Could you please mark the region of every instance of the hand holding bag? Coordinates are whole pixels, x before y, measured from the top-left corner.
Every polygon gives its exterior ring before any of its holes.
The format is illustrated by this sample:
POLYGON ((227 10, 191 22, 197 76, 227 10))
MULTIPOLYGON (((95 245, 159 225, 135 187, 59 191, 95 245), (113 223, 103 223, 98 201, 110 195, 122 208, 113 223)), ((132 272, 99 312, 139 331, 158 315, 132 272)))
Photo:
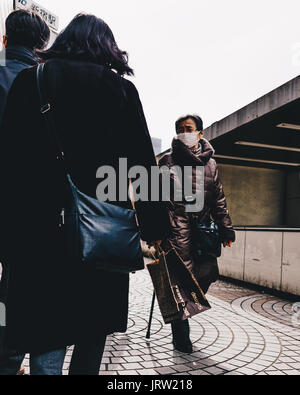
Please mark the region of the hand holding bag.
POLYGON ((51 115, 51 106, 45 93, 44 76, 44 64, 38 66, 37 73, 37 83, 41 106, 41 112, 45 119, 46 126, 50 136, 54 141, 57 151, 57 158, 65 175, 67 201, 61 212, 60 230, 64 237, 67 259, 87 265, 93 265, 101 269, 114 272, 125 273, 135 272, 144 269, 144 263, 141 246, 140 232, 137 223, 135 210, 126 209, 115 205, 99 201, 81 192, 74 184, 67 168, 63 151, 56 130, 54 120, 51 115))

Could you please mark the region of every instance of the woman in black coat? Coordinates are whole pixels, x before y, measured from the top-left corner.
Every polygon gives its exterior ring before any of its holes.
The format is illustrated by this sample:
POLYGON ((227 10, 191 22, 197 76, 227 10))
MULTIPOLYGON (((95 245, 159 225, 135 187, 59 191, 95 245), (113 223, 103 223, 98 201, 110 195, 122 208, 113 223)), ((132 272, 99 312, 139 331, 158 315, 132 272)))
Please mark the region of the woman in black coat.
MULTIPOLYGON (((64 258, 64 247, 60 238, 58 226, 63 200, 64 177, 60 165, 56 159, 55 150, 42 119, 36 81, 36 66, 24 71, 17 77, 10 94, 0 138, 1 159, 1 205, 3 213, 1 220, 1 258, 10 265, 10 275, 7 308, 7 346, 21 353, 41 353, 75 344, 70 374, 98 374, 106 336, 115 332, 125 332, 127 328, 129 275, 113 274, 87 267, 76 266, 64 258)), ((79 190, 94 198, 99 181, 96 177, 97 169, 102 166, 112 166, 119 176, 119 158, 128 158, 128 168, 137 165, 143 166, 149 171, 156 163, 151 141, 138 93, 134 85, 121 76, 134 74, 127 61, 127 54, 120 51, 108 26, 95 16, 79 14, 58 37, 52 47, 41 55, 45 62, 45 84, 57 130, 63 146, 67 164, 73 181, 79 190)), ((163 239, 168 231, 168 217, 163 204, 148 202, 136 202, 136 207, 143 240, 152 242, 163 239)), ((126 201, 113 203, 128 208, 132 208, 128 197, 126 201)))

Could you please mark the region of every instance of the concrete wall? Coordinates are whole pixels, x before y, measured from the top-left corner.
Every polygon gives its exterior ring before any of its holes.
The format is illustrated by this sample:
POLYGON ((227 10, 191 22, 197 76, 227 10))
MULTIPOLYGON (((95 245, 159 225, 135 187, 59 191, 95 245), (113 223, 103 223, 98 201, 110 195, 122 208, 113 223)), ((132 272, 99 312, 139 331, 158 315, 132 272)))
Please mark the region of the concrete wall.
POLYGON ((223 164, 219 164, 218 166, 226 197, 230 214, 234 225, 236 226, 240 225, 247 226, 282 226, 284 222, 285 175, 284 171, 278 170, 248 167, 223 164))
POLYGON ((249 231, 236 231, 237 237, 236 243, 230 248, 223 249, 222 257, 219 260, 220 274, 227 277, 243 281, 300 296, 300 232, 280 232, 258 231, 249 231))
POLYGON ((295 171, 297 172, 292 172, 287 174, 287 186, 286 209, 286 225, 291 227, 295 226, 296 227, 300 227, 300 171, 295 171))

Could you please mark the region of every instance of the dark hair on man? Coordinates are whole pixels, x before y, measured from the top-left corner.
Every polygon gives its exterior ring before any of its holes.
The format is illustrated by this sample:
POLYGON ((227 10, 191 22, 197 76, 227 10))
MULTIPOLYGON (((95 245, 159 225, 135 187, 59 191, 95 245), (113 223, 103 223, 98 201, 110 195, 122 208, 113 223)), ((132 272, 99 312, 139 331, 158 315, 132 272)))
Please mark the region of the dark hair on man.
POLYGON ((13 12, 7 17, 6 22, 6 30, 7 44, 14 46, 21 46, 26 47, 32 50, 38 49, 39 50, 43 49, 49 41, 50 37, 50 30, 48 26, 39 15, 33 12, 24 10, 18 10, 13 12))
POLYGON ((189 120, 187 119, 192 119, 196 124, 196 126, 198 131, 203 131, 203 122, 200 116, 196 115, 187 115, 183 117, 182 117, 177 120, 175 125, 176 131, 177 133, 179 125, 183 122, 189 120))
POLYGON ((101 65, 106 66, 113 70, 117 71, 121 75, 134 75, 133 71, 128 64, 128 56, 127 52, 121 51, 117 45, 113 34, 108 25, 101 19, 93 15, 80 13, 76 15, 66 28, 59 34, 52 46, 47 50, 38 54, 45 60, 52 58, 58 58, 88 61, 101 65))

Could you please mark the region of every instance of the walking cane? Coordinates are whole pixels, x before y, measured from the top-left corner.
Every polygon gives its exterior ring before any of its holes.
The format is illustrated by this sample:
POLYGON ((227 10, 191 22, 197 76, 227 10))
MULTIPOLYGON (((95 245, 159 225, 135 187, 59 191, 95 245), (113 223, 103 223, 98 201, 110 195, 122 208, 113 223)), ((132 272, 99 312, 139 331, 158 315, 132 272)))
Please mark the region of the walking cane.
MULTIPOLYGON (((146 336, 147 341, 148 340, 150 340, 151 334, 151 327, 153 316, 154 309, 155 303, 155 301, 156 295, 154 290, 153 294, 151 307, 149 319, 148 328, 146 336)), ((159 246, 155 244, 156 254, 158 250, 159 252, 159 246)), ((156 261, 156 258, 154 254, 152 254, 153 257, 156 261)))
POLYGON ((148 328, 146 338, 148 340, 150 340, 151 332, 151 327, 153 315, 154 310, 155 300, 156 295, 155 294, 155 290, 153 293, 151 309, 150 314, 148 328))

